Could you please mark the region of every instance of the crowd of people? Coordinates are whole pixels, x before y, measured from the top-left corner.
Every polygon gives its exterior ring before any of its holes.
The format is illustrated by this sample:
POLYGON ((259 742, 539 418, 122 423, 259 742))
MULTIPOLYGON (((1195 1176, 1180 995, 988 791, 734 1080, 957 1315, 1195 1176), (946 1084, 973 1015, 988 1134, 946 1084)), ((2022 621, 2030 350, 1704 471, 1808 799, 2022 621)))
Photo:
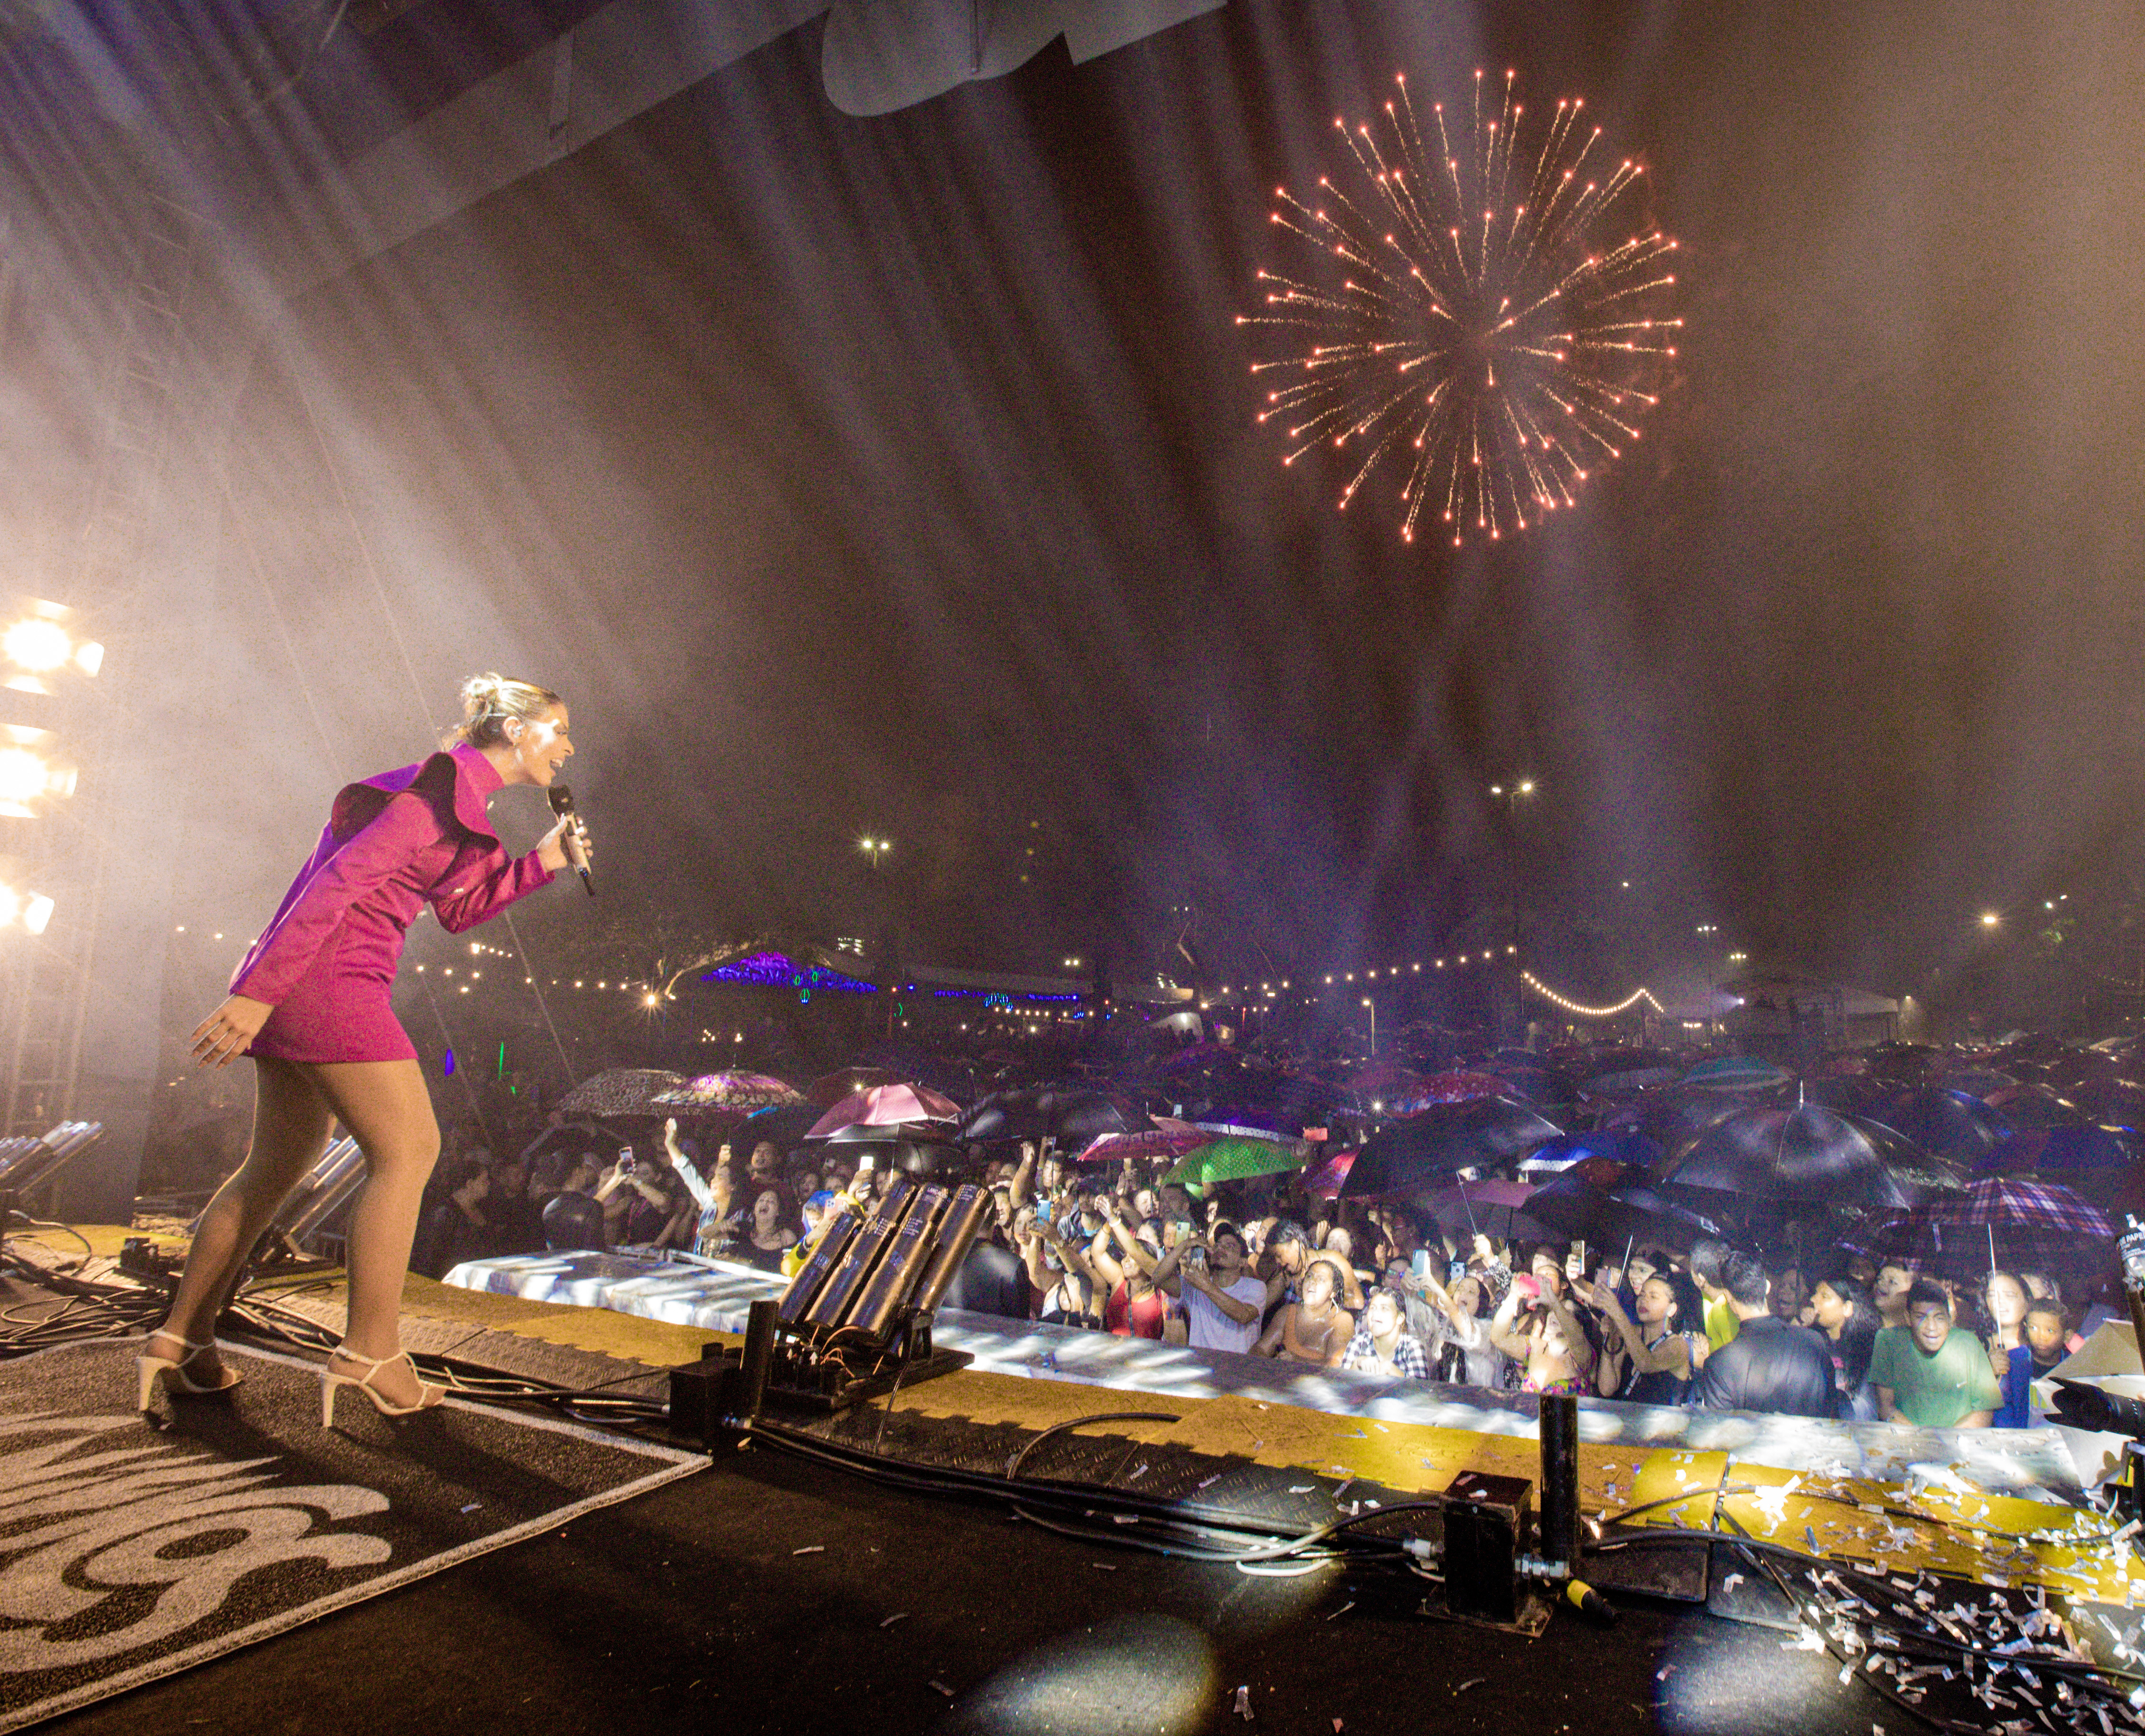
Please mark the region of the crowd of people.
MULTIPOLYGON (((1294 1174, 1218 1184, 1203 1197, 1161 1179, 1162 1164, 1081 1165, 1034 1144, 970 1148, 968 1175, 991 1190, 991 1211, 944 1306, 1003 1317, 1479 1389, 1949 1427, 2028 1426, 2037 1420, 2032 1384, 2083 1343, 2078 1329, 2096 1324, 2048 1274, 1994 1272, 1966 1286, 1839 1248, 1821 1260, 1763 1261, 1749 1252, 1702 1239, 1685 1251, 1511 1242, 1396 1205, 1307 1198, 1294 1174)), ((476 1149, 440 1167, 412 1263, 435 1276, 460 1260, 543 1249, 625 1246, 684 1251, 793 1273, 833 1215, 868 1211, 895 1180, 868 1148, 825 1142, 786 1152, 769 1142, 704 1152, 671 1122, 635 1147, 607 1150, 569 1126, 548 1130, 530 1152, 503 1159, 476 1149)))

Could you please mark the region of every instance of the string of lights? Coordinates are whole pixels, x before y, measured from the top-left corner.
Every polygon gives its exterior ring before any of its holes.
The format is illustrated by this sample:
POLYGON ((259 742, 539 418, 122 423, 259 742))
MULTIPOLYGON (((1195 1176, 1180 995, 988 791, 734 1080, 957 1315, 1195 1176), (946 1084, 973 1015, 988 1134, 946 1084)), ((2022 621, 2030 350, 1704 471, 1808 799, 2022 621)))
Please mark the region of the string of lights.
POLYGON ((1587 1007, 1560 995, 1524 968, 1520 973, 1525 985, 1561 1010, 1577 1017, 1596 1018, 1614 1017, 1629 1010, 1643 999, 1658 1012, 1663 1010, 1661 1002, 1643 985, 1622 1001, 1609 1007, 1587 1007))

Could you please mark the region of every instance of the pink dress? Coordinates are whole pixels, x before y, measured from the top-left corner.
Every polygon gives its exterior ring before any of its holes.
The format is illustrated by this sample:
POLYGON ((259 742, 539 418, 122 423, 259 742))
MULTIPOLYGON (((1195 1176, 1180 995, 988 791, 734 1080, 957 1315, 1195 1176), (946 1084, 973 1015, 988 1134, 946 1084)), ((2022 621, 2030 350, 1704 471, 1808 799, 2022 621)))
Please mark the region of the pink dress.
POLYGON ((306 1063, 414 1059, 416 1052, 391 1010, 393 982, 409 924, 428 903, 449 933, 465 931, 552 880, 534 853, 510 858, 490 825, 485 803, 504 780, 480 750, 460 744, 416 764, 343 788, 316 849, 231 978, 231 990, 275 1007, 246 1052, 306 1063))

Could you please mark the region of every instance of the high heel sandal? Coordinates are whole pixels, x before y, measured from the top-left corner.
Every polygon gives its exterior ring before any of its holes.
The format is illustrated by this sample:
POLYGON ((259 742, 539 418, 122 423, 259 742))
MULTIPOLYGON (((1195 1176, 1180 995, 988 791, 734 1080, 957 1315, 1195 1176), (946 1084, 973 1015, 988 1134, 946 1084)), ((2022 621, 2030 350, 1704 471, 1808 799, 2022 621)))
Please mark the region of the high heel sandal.
POLYGON ((227 1370, 222 1371, 226 1376, 219 1384, 197 1385, 185 1370, 198 1355, 217 1349, 213 1337, 206 1343, 195 1344, 171 1331, 160 1330, 149 1335, 150 1339, 163 1338, 180 1346, 185 1354, 175 1359, 145 1352, 136 1359, 139 1380, 137 1410, 147 1412, 160 1377, 168 1394, 198 1396, 226 1394, 241 1381, 242 1377, 227 1370))
POLYGON ((445 1398, 445 1388, 417 1380, 420 1396, 416 1403, 406 1405, 394 1405, 370 1383, 381 1369, 401 1361, 409 1363, 414 1378, 417 1372, 406 1349, 385 1359, 369 1359, 339 1346, 331 1356, 365 1367, 363 1375, 344 1375, 324 1367, 321 1372, 322 1428, 332 1427, 336 1395, 341 1387, 353 1387, 363 1393, 382 1415, 406 1416, 438 1405, 445 1398))

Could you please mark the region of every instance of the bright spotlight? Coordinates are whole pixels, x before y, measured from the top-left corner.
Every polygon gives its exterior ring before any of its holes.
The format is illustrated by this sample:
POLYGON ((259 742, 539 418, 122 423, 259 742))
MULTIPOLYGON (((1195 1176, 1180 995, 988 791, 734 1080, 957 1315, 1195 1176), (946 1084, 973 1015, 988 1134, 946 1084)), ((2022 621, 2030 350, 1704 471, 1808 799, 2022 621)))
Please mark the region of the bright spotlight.
POLYGON ((17 667, 34 674, 50 673, 68 660, 75 648, 68 634, 56 621, 32 617, 17 621, 0 634, 0 653, 17 667))
POLYGON ((2000 925, 2001 918, 1999 913, 1993 912, 1983 912, 1979 918, 1980 925, 1986 928, 1993 928, 2000 925))
POLYGON ((19 808, 45 793, 51 772, 44 759, 27 747, 12 746, 0 749, 0 803, 19 808))

